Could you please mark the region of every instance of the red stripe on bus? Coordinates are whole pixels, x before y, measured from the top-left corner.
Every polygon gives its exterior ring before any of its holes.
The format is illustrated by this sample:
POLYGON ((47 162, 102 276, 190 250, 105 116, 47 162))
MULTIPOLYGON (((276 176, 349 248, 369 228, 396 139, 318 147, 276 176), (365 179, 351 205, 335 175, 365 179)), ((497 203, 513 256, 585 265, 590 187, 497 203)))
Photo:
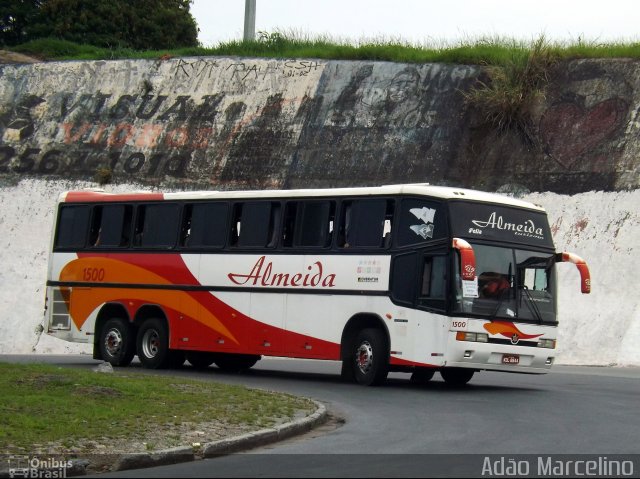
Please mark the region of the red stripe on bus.
POLYGON ((64 202, 71 203, 77 202, 81 203, 90 202, 116 202, 139 201, 150 201, 163 200, 165 196, 161 193, 148 193, 116 194, 112 194, 90 191, 73 191, 66 194, 64 202))

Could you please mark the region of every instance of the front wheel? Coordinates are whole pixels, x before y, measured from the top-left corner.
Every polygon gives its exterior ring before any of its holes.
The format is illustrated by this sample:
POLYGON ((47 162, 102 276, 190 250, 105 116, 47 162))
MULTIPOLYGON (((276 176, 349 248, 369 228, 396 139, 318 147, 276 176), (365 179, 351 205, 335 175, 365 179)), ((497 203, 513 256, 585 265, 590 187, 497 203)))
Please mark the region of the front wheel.
POLYGON ((463 386, 467 384, 473 376, 475 371, 473 369, 461 368, 444 368, 439 371, 442 377, 447 385, 456 386, 463 386))
POLYGON ((356 338, 355 345, 355 350, 352 359, 355 363, 353 370, 356 381, 360 384, 368 386, 373 386, 378 385, 384 382, 387 376, 389 368, 389 352, 383 332, 378 329, 368 328, 361 331, 356 338))
POLYGON ((118 367, 123 367, 129 365, 136 353, 135 346, 135 334, 128 322, 120 318, 110 318, 104 325, 101 330, 99 340, 99 345, 102 358, 113 366, 118 367))

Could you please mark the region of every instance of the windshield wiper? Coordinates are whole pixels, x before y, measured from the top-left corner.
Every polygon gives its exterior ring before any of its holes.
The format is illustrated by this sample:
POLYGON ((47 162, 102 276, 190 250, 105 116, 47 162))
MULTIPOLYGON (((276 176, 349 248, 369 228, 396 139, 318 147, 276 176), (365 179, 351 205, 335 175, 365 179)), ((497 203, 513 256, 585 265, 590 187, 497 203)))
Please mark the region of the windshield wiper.
POLYGON ((522 299, 525 295, 528 300, 525 304, 526 304, 530 312, 538 322, 539 324, 543 324, 543 319, 541 314, 528 288, 525 284, 521 290, 525 293, 520 295, 520 306, 522 303, 522 299))

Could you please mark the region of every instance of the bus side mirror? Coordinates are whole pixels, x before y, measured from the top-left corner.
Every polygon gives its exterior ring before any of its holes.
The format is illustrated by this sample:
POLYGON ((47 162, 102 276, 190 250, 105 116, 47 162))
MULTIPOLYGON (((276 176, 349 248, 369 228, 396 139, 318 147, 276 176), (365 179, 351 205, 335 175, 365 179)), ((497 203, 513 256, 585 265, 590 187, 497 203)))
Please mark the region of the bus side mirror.
POLYGON ((581 279, 581 292, 584 294, 589 294, 591 290, 590 272, 588 266, 584 260, 580 257, 572 253, 563 252, 556 254, 556 262, 570 262, 576 265, 579 271, 581 279))
POLYGON ((452 246, 460 252, 461 264, 461 269, 460 273, 463 280, 468 281, 474 281, 476 277, 476 266, 475 255, 472 247, 467 241, 457 238, 453 238, 452 246))

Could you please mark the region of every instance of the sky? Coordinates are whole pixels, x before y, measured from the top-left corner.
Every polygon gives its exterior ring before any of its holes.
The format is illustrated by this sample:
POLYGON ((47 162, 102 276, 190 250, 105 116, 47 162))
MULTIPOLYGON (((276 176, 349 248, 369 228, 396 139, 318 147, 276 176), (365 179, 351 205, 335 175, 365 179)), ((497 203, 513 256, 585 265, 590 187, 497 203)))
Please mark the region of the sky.
MULTIPOLYGON (((454 44, 464 40, 499 36, 528 41, 537 38, 543 33, 547 39, 558 41, 575 41, 579 39, 603 43, 621 40, 640 40, 640 0, 539 0, 526 2, 519 0, 339 0, 256 0, 256 32, 293 32, 312 37, 328 35, 333 39, 354 42, 369 39, 398 39, 421 45, 454 44)), ((242 40, 243 32, 245 0, 194 0, 191 11, 200 29, 199 39, 203 46, 213 46, 222 41, 242 40)))

